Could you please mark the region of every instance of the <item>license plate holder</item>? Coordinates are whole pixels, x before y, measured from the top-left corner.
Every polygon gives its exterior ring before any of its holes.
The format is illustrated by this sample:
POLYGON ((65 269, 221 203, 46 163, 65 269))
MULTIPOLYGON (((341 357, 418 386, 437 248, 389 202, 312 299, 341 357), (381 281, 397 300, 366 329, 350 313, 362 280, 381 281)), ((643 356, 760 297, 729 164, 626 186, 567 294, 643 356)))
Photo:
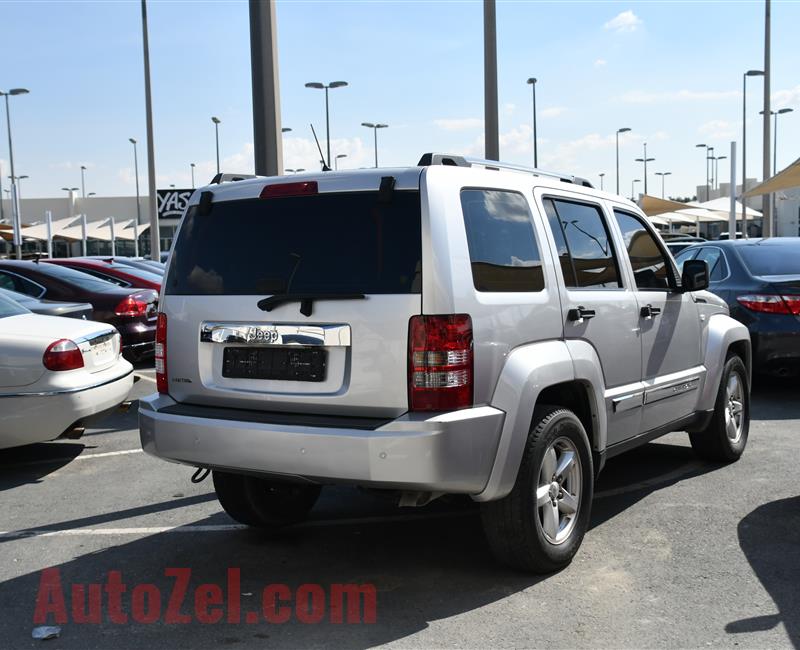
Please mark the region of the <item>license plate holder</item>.
POLYGON ((224 349, 223 356, 222 377, 227 378, 312 382, 325 382, 327 362, 327 351, 323 349, 297 346, 287 346, 285 347, 228 347, 224 349))

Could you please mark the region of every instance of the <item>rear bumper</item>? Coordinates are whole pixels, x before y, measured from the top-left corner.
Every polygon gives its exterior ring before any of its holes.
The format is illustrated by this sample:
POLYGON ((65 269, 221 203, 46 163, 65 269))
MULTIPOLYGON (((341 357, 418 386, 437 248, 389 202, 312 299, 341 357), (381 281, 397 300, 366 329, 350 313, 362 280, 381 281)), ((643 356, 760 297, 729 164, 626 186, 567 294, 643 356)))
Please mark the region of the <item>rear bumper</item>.
POLYGON ((795 331, 752 332, 752 337, 754 348, 754 367, 757 372, 779 376, 795 375, 800 373, 800 327, 795 331))
POLYGON ((155 394, 140 400, 139 417, 141 443, 145 452, 163 459, 195 466, 240 472, 300 478, 323 483, 350 483, 372 487, 474 494, 482 491, 491 471, 505 414, 500 410, 486 406, 434 415, 407 414, 373 430, 322 426, 305 426, 187 416, 164 413, 163 409, 176 404, 169 396, 155 394))

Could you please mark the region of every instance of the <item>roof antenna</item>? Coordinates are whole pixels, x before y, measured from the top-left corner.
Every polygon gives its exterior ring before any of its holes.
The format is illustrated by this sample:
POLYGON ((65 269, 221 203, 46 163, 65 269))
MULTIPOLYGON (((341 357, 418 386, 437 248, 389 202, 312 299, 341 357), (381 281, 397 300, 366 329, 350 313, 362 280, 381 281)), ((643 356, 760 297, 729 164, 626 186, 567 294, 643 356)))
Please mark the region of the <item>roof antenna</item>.
POLYGON ((317 137, 314 129, 313 124, 310 124, 311 129, 320 154, 322 166, 322 172, 328 171, 332 171, 327 165, 324 158, 319 141, 317 137))

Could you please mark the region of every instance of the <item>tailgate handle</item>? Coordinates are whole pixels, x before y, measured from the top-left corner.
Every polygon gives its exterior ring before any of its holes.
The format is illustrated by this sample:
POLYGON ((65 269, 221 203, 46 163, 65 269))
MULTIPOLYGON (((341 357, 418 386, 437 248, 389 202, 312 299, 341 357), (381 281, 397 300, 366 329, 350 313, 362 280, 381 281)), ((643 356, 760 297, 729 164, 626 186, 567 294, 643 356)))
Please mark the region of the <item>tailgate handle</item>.
POLYGON ((351 343, 351 327, 345 324, 323 325, 302 325, 259 323, 203 322, 200 331, 200 342, 261 346, 284 346, 289 345, 306 346, 349 347, 351 343))

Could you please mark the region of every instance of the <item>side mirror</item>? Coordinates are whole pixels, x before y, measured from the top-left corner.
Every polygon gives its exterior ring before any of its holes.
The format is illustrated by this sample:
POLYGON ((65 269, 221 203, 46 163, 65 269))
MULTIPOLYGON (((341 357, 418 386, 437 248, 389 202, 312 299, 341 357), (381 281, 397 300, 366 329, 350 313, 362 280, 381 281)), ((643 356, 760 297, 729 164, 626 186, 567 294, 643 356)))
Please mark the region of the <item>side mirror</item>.
POLYGON ((700 291, 709 287, 709 274, 707 262, 704 260, 698 260, 686 260, 683 265, 682 276, 681 280, 682 284, 682 292, 700 291))

